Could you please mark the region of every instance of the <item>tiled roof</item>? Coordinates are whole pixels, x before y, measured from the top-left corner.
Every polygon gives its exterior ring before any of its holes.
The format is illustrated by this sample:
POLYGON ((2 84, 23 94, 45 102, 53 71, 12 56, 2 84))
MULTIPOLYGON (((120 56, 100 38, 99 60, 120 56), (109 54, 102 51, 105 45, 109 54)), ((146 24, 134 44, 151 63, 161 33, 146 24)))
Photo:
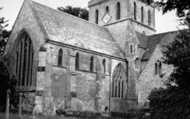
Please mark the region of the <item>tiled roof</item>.
POLYGON ((136 35, 139 40, 139 47, 146 49, 147 47, 147 45, 148 37, 143 34, 142 34, 138 32, 136 32, 136 35))
POLYGON ((144 54, 142 58, 142 60, 146 60, 145 61, 149 60, 153 53, 155 49, 158 44, 165 45, 166 45, 170 42, 174 40, 176 35, 177 35, 178 32, 176 31, 172 31, 174 32, 169 32, 158 34, 153 35, 149 36, 148 35, 147 46, 147 50, 144 54))
POLYGON ((47 33, 49 40, 53 40, 59 42, 75 46, 80 47, 109 55, 122 58, 122 55, 118 46, 107 29, 79 18, 71 15, 48 7, 35 2, 32 2, 32 8, 37 19, 42 26, 46 33, 47 33), (80 36, 80 39, 79 37, 75 36, 80 36))
POLYGON ((91 0, 88 2, 88 6, 90 6, 100 3, 101 3, 109 0, 91 0))

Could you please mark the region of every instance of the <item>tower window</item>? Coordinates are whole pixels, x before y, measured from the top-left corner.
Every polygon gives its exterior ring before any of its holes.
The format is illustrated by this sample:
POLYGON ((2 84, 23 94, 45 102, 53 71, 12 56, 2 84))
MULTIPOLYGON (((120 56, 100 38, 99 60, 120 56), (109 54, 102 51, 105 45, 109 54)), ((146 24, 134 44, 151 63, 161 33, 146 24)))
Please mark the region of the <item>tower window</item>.
POLYGON ((95 23, 98 24, 99 18, 99 11, 97 9, 95 12, 95 23))
POLYGON ((109 8, 110 7, 106 6, 106 13, 109 13, 109 8))
POLYGON ((118 2, 116 6, 116 19, 119 20, 121 16, 121 6, 119 2, 118 2))
POLYGON ((59 49, 58 56, 58 66, 62 66, 62 62, 63 54, 63 50, 61 49, 59 49))
POLYGON ((130 54, 134 54, 135 52, 135 48, 133 43, 132 42, 129 46, 129 48, 130 54))
POLYGON ((78 70, 79 70, 79 53, 76 54, 75 63, 75 69, 78 70))
POLYGON ((157 61, 155 64, 155 75, 157 75, 161 76, 162 74, 162 65, 161 61, 157 61))
POLYGON ((93 72, 94 66, 94 59, 93 55, 90 59, 90 72, 93 72))
POLYGON ((144 23, 144 7, 141 7, 141 22, 144 23))
POLYGON ((152 11, 148 10, 148 25, 151 25, 151 12, 152 11))
POLYGON ((135 1, 134 4, 134 20, 138 19, 137 18, 136 11, 137 8, 135 7, 137 7, 135 1))

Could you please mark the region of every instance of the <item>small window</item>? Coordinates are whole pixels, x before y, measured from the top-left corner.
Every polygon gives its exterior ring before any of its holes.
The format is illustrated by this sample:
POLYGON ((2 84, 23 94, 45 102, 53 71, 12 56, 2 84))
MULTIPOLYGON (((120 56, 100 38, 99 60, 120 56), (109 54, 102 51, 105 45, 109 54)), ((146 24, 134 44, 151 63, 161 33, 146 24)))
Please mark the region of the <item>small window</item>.
POLYGON ((99 11, 97 9, 95 12, 95 23, 98 24, 99 20, 99 11))
POLYGON ((162 64, 159 60, 158 67, 158 72, 161 77, 162 74, 162 64))
POLYGON ((141 22, 144 23, 144 7, 141 7, 141 22))
POLYGON ((135 52, 134 44, 130 44, 129 47, 130 54, 134 54, 135 52))
POLYGON ((134 4, 134 20, 138 19, 137 18, 136 11, 137 8, 135 7, 137 7, 135 1, 134 4))
POLYGON ((162 73, 162 62, 158 60, 155 64, 155 75, 160 75, 161 77, 162 73))
POLYGON ((58 56, 58 66, 62 66, 63 54, 63 50, 61 49, 59 49, 58 56))
POLYGON ((106 13, 109 13, 109 8, 110 7, 106 6, 106 13))
POLYGON ((78 70, 79 70, 79 53, 76 54, 75 63, 75 69, 78 70))
POLYGON ((158 72, 157 69, 158 69, 157 62, 155 64, 155 74, 156 76, 158 72))
POLYGON ((151 12, 152 11, 148 10, 148 25, 151 25, 151 21, 152 23, 151 18, 151 12))
POLYGON ((93 55, 90 59, 90 72, 93 72, 94 70, 94 59, 93 55))
POLYGON ((103 68, 103 72, 106 73, 106 60, 104 58, 102 62, 103 68))
POLYGON ((119 20, 121 16, 121 6, 119 2, 118 2, 116 6, 116 19, 119 20))

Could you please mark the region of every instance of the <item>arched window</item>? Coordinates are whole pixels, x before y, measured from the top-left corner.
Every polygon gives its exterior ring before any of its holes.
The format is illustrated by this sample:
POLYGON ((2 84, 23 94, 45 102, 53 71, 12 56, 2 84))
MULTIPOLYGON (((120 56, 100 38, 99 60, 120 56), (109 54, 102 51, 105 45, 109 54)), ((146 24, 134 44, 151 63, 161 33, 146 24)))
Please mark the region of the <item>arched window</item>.
POLYGON ((79 53, 76 54, 75 63, 75 69, 78 70, 79 70, 79 53))
POLYGON ((138 19, 137 18, 136 10, 137 10, 136 2, 134 2, 134 20, 138 19))
POLYGON ((158 65, 156 61, 155 66, 155 75, 157 75, 158 71, 158 65))
POLYGON ((98 24, 99 20, 99 11, 97 9, 95 12, 95 23, 98 24))
POLYGON ((141 22, 144 23, 144 7, 141 7, 141 22))
POLYGON ((106 13, 109 13, 109 8, 110 7, 106 6, 106 13))
POLYGON ((103 72, 106 73, 106 60, 104 58, 102 62, 103 68, 103 72))
POLYGON ((63 50, 61 49, 59 49, 58 54, 58 66, 62 66, 63 56, 63 50))
POLYGON ((159 61, 158 66, 158 74, 161 75, 162 73, 162 65, 161 61, 159 61))
POLYGON ((124 93, 125 93, 124 89, 125 91, 125 86, 124 82, 126 82, 127 78, 126 72, 122 64, 120 63, 115 67, 112 77, 112 86, 111 90, 112 94, 112 97, 123 98, 124 98, 124 93))
POLYGON ((155 75, 161 75, 162 73, 162 62, 158 60, 155 64, 155 75))
POLYGON ((90 59, 90 72, 93 72, 94 70, 94 59, 93 55, 90 59))
POLYGON ((117 2, 116 9, 116 19, 119 20, 121 16, 121 6, 119 2, 117 2))
POLYGON ((33 73, 33 56, 34 54, 32 42, 29 36, 26 32, 22 32, 18 39, 18 42, 16 52, 16 75, 18 80, 17 82, 17 86, 20 87, 27 87, 31 88, 32 87, 34 83, 32 75, 33 73))
POLYGON ((148 25, 151 25, 151 21, 152 23, 151 18, 151 12, 152 11, 148 10, 148 25))

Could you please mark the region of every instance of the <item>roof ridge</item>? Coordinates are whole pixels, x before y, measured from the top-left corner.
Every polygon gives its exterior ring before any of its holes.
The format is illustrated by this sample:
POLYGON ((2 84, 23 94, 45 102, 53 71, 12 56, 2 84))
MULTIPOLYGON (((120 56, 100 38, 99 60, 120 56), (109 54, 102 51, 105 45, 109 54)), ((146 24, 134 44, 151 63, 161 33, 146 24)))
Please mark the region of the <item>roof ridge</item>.
POLYGON ((164 32, 160 33, 151 35, 146 36, 148 37, 151 37, 160 35, 164 35, 165 34, 178 32, 180 30, 176 30, 172 31, 164 32))

